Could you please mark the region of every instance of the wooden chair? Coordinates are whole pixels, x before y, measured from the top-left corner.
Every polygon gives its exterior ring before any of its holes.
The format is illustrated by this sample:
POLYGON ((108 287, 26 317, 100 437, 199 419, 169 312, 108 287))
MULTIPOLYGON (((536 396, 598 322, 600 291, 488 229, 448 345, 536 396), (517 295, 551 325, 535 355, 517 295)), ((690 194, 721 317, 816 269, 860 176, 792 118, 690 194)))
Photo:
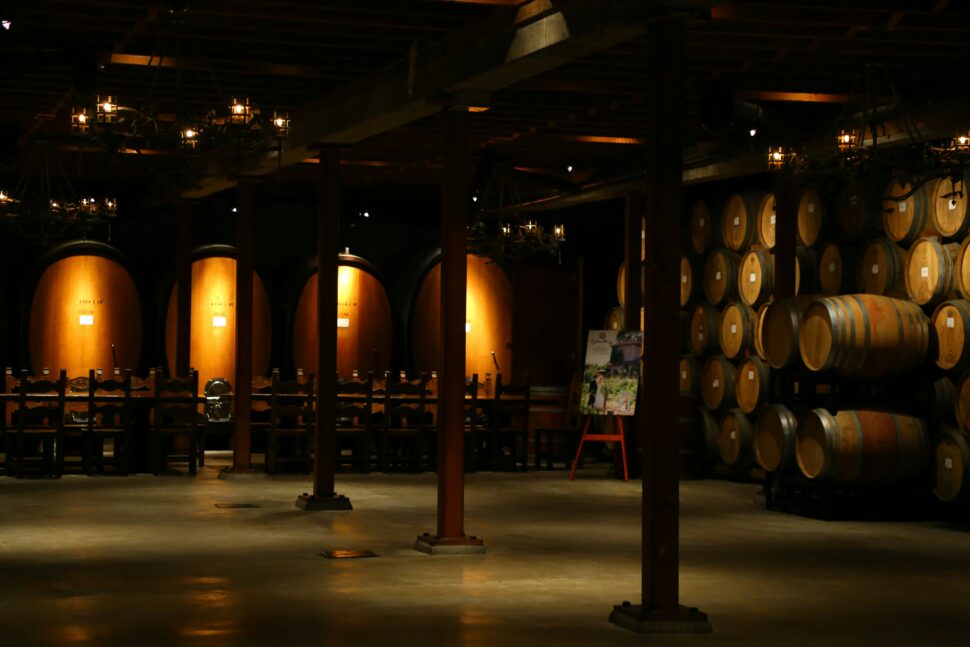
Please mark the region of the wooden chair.
POLYGON ((385 383, 383 405, 383 423, 379 445, 379 466, 382 471, 389 471, 392 467, 404 468, 414 472, 420 472, 423 468, 428 437, 433 433, 433 426, 429 423, 427 405, 427 375, 422 375, 418 380, 385 383))
POLYGON ((337 377, 337 402, 336 429, 337 465, 350 464, 356 471, 369 472, 371 467, 371 456, 375 443, 373 431, 373 388, 374 382, 373 373, 368 373, 366 379, 352 379, 344 382, 337 377), (343 449, 349 449, 350 453, 348 461, 344 459, 343 449))
POLYGON ((88 405, 87 398, 90 380, 89 375, 85 375, 67 379, 65 390, 65 405, 63 423, 62 443, 60 448, 62 471, 75 470, 82 473, 88 473, 88 458, 85 451, 86 433, 88 425, 88 405))
POLYGON ((84 436, 84 473, 104 472, 106 466, 112 467, 116 473, 126 475, 130 472, 132 443, 131 432, 133 415, 132 388, 132 374, 130 369, 126 370, 123 375, 117 372, 105 380, 92 369, 89 373, 86 429, 84 436), (110 459, 105 451, 106 444, 109 440, 111 445, 110 459))
POLYGON ((531 386, 531 378, 527 378, 525 383, 520 385, 504 384, 502 374, 497 374, 495 396, 492 405, 491 423, 485 433, 487 440, 487 452, 490 469, 526 470, 528 461, 528 433, 531 386))
POLYGON ((281 381, 278 370, 274 370, 272 378, 272 388, 270 402, 270 422, 267 432, 267 441, 265 466, 268 473, 275 474, 279 472, 282 465, 288 463, 298 463, 304 473, 310 473, 312 469, 312 459, 314 431, 314 374, 310 372, 305 380, 281 381))
POLYGON ((159 474, 172 458, 185 460, 191 475, 195 475, 197 470, 198 434, 198 375, 196 371, 190 370, 189 376, 164 378, 160 367, 155 375, 150 448, 153 474, 159 474))
POLYGON ((480 454, 483 448, 482 442, 487 431, 489 418, 480 398, 486 386, 479 382, 476 372, 465 385, 464 423, 465 427, 465 472, 475 472, 480 461, 480 454))
POLYGON ((252 396, 250 404, 250 424, 251 452, 256 453, 262 453, 265 457, 267 432, 269 428, 271 419, 270 402, 272 394, 272 379, 265 376, 258 376, 253 378, 252 385, 252 396))
POLYGON ((580 436, 582 432, 579 406, 582 390, 582 380, 577 374, 571 381, 561 426, 552 427, 537 427, 534 431, 534 468, 540 469, 544 460, 547 469, 552 470, 557 462, 563 462, 565 469, 569 469, 577 448, 580 436))
POLYGON ((36 379, 28 376, 26 371, 21 372, 18 388, 17 410, 13 413, 13 424, 7 431, 7 465, 8 473, 20 478, 33 471, 40 475, 60 477, 63 472, 63 433, 65 401, 66 373, 62 368, 55 381, 46 376, 36 379))

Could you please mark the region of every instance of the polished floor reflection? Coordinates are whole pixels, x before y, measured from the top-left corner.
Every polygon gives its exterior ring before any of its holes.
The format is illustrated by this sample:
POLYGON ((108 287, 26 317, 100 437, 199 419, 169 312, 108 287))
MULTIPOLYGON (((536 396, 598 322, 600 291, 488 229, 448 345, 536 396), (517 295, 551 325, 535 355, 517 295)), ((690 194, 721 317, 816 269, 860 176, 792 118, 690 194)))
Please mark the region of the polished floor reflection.
POLYGON ((647 637, 631 634, 606 622, 612 604, 639 596, 639 482, 625 484, 589 468, 570 483, 563 472, 469 475, 467 532, 485 537, 488 553, 475 556, 428 556, 411 549, 416 534, 434 529, 436 499, 433 475, 340 475, 338 489, 352 498, 355 512, 300 512, 292 504, 310 485, 302 476, 220 481, 214 459, 195 477, 66 477, 58 481, 0 479, 0 645, 454 645, 510 647, 514 645, 958 645, 970 637, 970 534, 965 529, 928 522, 825 522, 767 512, 755 504, 754 485, 712 481, 685 482, 682 487, 682 600, 711 614, 714 635, 647 637), (332 549, 373 550, 379 558, 328 560, 319 554, 332 549), (216 507, 216 503, 253 504, 258 507, 216 507))

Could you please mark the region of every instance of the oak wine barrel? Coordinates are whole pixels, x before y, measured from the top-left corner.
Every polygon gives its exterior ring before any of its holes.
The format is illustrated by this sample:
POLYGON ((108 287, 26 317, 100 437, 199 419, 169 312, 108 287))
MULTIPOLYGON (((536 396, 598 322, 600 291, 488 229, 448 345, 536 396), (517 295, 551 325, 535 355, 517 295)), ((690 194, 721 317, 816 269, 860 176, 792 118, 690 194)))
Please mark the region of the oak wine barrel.
MULTIPOLYGON (((363 258, 341 254, 338 261, 337 302, 337 373, 348 379, 356 369, 362 376, 370 372, 380 375, 389 370, 393 339, 393 321, 389 299, 375 268, 363 258)), ((292 331, 292 348, 294 367, 317 373, 319 346, 317 331, 318 313, 317 291, 319 274, 315 271, 306 281, 301 292, 294 315, 292 331)))
POLYGON ((954 263, 955 267, 954 271, 956 286, 961 296, 965 299, 970 299, 970 237, 967 237, 961 245, 954 263))
MULTIPOLYGON (((487 257, 468 254, 466 258, 467 283, 466 288, 466 338, 465 367, 466 375, 496 373, 495 361, 505 375, 513 375, 512 356, 510 346, 512 335, 512 312, 513 294, 511 282, 502 267, 487 257)), ((427 269, 414 299, 410 319, 410 334, 412 365, 414 372, 429 373, 433 370, 440 370, 440 323, 441 264, 439 259, 427 269)))
POLYGON ((857 268, 857 287, 859 291, 869 294, 906 297, 905 278, 906 259, 908 255, 906 251, 887 238, 879 238, 871 241, 864 247, 857 268))
POLYGON ((736 407, 725 412, 720 419, 718 429, 718 441, 719 453, 723 462, 728 465, 738 468, 747 468, 753 464, 754 458, 752 446, 754 433, 751 422, 745 413, 736 407))
POLYGON ((738 276, 738 292, 742 302, 755 308, 769 299, 774 289, 774 254, 764 248, 757 248, 748 251, 742 258, 738 276))
MULTIPOLYGON (((622 261, 617 274, 617 295, 620 306, 625 306, 626 292, 626 278, 627 274, 625 261, 622 261)), ((645 268, 641 263, 641 292, 645 281, 645 268)))
POLYGON ((699 423, 701 430, 701 434, 703 441, 703 451, 704 459, 708 462, 715 462, 719 456, 718 436, 719 430, 718 422, 716 418, 708 409, 702 407, 697 409, 699 423))
POLYGON ((836 242, 827 242, 820 249, 817 276, 819 292, 828 295, 835 295, 854 291, 854 274, 851 254, 847 247, 836 242))
POLYGON ((770 368, 767 363, 755 356, 750 356, 743 360, 739 365, 736 378, 736 399, 739 407, 745 414, 751 414, 765 404, 769 398, 770 376, 770 368))
POLYGON ((926 420, 935 422, 956 421, 955 412, 957 404, 957 387, 948 376, 929 376, 918 380, 917 399, 921 415, 926 420))
POLYGON ((614 306, 608 310, 604 318, 604 329, 609 330, 625 330, 625 309, 621 306, 614 306))
POLYGON ((801 296, 770 303, 763 315, 761 330, 761 344, 767 361, 771 367, 777 369, 786 367, 800 361, 799 344, 799 322, 802 313, 809 304, 815 300, 815 296, 801 296))
POLYGON ((938 180, 930 201, 929 215, 933 228, 937 230, 942 238, 962 238, 966 235, 970 226, 970 215, 968 209, 970 198, 967 194, 968 178, 970 178, 970 171, 964 170, 963 174, 954 181, 954 177, 945 177, 938 180))
POLYGON ((757 311, 754 338, 754 345, 755 351, 759 358, 765 360, 766 358, 762 337, 762 332, 764 324, 764 319, 770 305, 770 303, 762 304, 757 311))
POLYGON ((933 312, 931 329, 933 354, 936 365, 945 370, 961 371, 970 368, 970 302, 963 300, 952 300, 943 303, 933 312))
POLYGON ((758 236, 762 244, 769 249, 773 249, 776 243, 776 207, 774 193, 768 193, 764 195, 759 208, 758 225, 759 232, 758 236))
POLYGON ((710 250, 723 245, 720 225, 713 216, 707 202, 700 200, 695 200, 690 207, 689 220, 689 240, 691 248, 696 254, 703 254, 710 250))
POLYGON ((736 403, 736 389, 735 385, 736 369, 734 365, 722 355, 709 357, 703 364, 701 370, 700 389, 703 402, 708 409, 717 410, 734 407, 736 403))
POLYGON ((828 479, 839 482, 865 483, 872 482, 891 482, 914 476, 926 466, 929 456, 929 433, 926 423, 918 418, 901 414, 872 410, 846 410, 833 414, 824 409, 814 409, 799 416, 796 449, 797 462, 802 473, 808 479, 828 479))
POLYGON ((955 289, 954 262, 960 246, 956 243, 941 244, 937 238, 922 238, 915 243, 910 250, 906 265, 906 290, 911 300, 920 305, 932 307, 953 296, 955 289))
POLYGON ((823 230, 825 215, 824 204, 816 187, 807 185, 800 193, 797 211, 796 230, 798 245, 806 247, 813 247, 820 239, 823 230))
POLYGON ((799 330, 799 348, 803 363, 812 371, 835 370, 844 375, 863 377, 882 377, 900 374, 920 364, 926 357, 929 345, 929 320, 919 307, 911 302, 871 295, 859 294, 820 298, 810 304, 804 311, 799 330))
POLYGON ((740 258, 737 254, 726 248, 720 248, 711 252, 706 259, 704 269, 704 282, 703 286, 706 299, 713 305, 718 306, 737 299, 737 280, 740 258))
POLYGON ((718 338, 720 348, 723 354, 730 359, 736 359, 752 348, 754 341, 754 332, 756 324, 756 313, 751 307, 744 304, 735 302, 728 305, 723 310, 720 318, 718 338))
POLYGON ((860 178, 851 176, 846 178, 841 187, 838 200, 838 220, 841 230, 849 240, 857 241, 866 237, 873 232, 879 231, 882 226, 882 220, 876 207, 863 182, 860 178))
POLYGON ((806 293, 812 294, 817 292, 816 280, 817 276, 817 254, 815 250, 805 247, 800 246, 796 248, 795 283, 795 295, 806 293))
POLYGON ((108 372, 115 367, 137 370, 142 346, 142 311, 136 285, 120 252, 110 245, 92 241, 75 241, 58 246, 46 256, 30 302, 29 323, 26 330, 30 364, 34 374, 40 374, 43 368, 49 368, 52 375, 64 367, 69 378, 87 376, 90 369, 101 368, 108 372))
POLYGON ((966 371, 961 375, 956 384, 956 403, 954 411, 956 420, 962 429, 966 430, 970 430, 970 371, 966 371))
POLYGON ((964 431, 950 426, 944 426, 937 435, 934 451, 934 461, 935 465, 933 494, 940 500, 948 503, 965 499, 970 491, 970 439, 964 431))
MULTIPOLYGON (((193 251, 192 274, 190 340, 190 364, 198 373, 200 394, 209 379, 220 377, 234 383, 236 371, 236 265, 235 248, 223 245, 210 245, 193 251)), ((271 339, 271 315, 265 287, 259 275, 254 272, 253 283, 253 332, 252 347, 254 376, 266 375, 269 370, 271 339)), ((174 373, 176 367, 177 321, 177 299, 178 283, 172 286, 167 310, 165 330, 166 357, 170 373, 174 373)))
POLYGON ((697 393, 699 388, 700 374, 699 365, 696 359, 690 355, 685 355, 681 357, 679 368, 679 389, 682 394, 689 393, 697 393))
POLYGON ((787 471, 796 465, 796 443, 798 424, 795 416, 786 406, 779 404, 771 404, 763 409, 758 416, 754 429, 753 447, 755 459, 758 465, 766 471, 775 473, 787 471))
POLYGON ((691 317, 688 344, 691 353, 699 357, 714 353, 718 348, 718 339, 720 316, 720 311, 716 308, 707 303, 701 302, 694 307, 691 317))
POLYGON ((699 297, 702 273, 699 261, 684 254, 681 258, 680 299, 680 307, 684 307, 699 297))
POLYGON ((936 190, 937 179, 932 179, 914 190, 913 185, 908 180, 896 178, 890 181, 883 204, 883 228, 888 238, 896 242, 908 245, 919 238, 937 235, 939 234, 929 216, 929 203, 936 190))
POLYGON ((760 242, 758 238, 760 221, 760 214, 765 194, 758 192, 746 192, 730 195, 724 205, 721 218, 721 231, 725 246, 735 252, 742 252, 748 249, 752 244, 760 242))

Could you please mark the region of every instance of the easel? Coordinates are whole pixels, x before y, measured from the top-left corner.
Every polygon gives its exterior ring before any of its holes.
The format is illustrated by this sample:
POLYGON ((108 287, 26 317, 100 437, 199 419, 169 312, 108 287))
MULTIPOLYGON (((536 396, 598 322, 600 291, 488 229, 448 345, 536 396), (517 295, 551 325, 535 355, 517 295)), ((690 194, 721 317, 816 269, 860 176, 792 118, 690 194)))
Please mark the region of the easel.
POLYGON ((593 434, 589 432, 593 415, 587 415, 577 450, 570 473, 569 479, 573 480, 575 475, 576 469, 581 456, 584 444, 587 440, 592 441, 618 441, 620 444, 620 448, 622 459, 624 482, 629 482, 628 473, 624 433, 623 418, 620 416, 615 416, 618 433, 608 434, 593 434))

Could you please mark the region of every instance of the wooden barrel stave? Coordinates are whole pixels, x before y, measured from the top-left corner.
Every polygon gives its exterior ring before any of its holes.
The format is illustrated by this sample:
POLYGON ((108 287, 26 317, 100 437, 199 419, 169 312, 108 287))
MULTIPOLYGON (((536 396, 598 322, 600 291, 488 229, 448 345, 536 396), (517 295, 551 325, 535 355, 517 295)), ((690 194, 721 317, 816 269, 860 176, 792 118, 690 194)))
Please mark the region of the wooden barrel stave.
POLYGON ((697 299, 700 293, 700 289, 702 273, 700 265, 697 259, 684 255, 681 258, 680 299, 680 304, 682 308, 686 306, 697 299))
POLYGON ((728 359, 721 355, 717 355, 709 358, 705 361, 701 369, 701 378, 700 389, 703 402, 708 409, 715 410, 730 408, 736 406, 736 389, 735 385, 736 373, 736 368, 728 359))
POLYGON ((691 316, 689 339, 689 349, 694 356, 701 357, 716 352, 718 345, 718 336, 720 313, 718 309, 707 303, 702 302, 696 305, 691 316))
POLYGON ((936 365, 945 370, 960 371, 970 368, 970 302, 963 300, 951 300, 940 304, 933 313, 931 329, 933 354, 936 365))
POLYGON ((878 238, 869 242, 863 249, 857 269, 857 286, 860 292, 886 296, 907 297, 905 285, 905 269, 907 252, 888 238, 878 238))
POLYGON ((766 471, 775 473, 787 471, 796 465, 796 451, 797 421, 795 416, 786 406, 779 404, 771 404, 764 408, 759 415, 755 423, 753 443, 753 449, 756 462, 766 471))
POLYGON ((770 375, 770 368, 767 363, 755 356, 749 356, 739 365, 736 380, 736 398, 739 408, 747 414, 751 414, 766 403, 769 397, 770 375))
POLYGON ((817 188, 813 186, 807 186, 800 192, 796 220, 796 232, 798 244, 805 247, 813 247, 819 240, 823 230, 825 215, 825 207, 817 188))
POLYGON ((773 193, 768 193, 763 196, 758 212, 758 236, 761 242, 768 250, 773 249, 776 243, 776 210, 775 197, 773 193))
POLYGON ((704 264, 704 293, 707 301, 713 305, 718 306, 737 299, 737 276, 740 263, 740 257, 730 249, 719 248, 709 254, 704 264))
POLYGON ((970 299, 970 236, 961 245, 954 262, 955 268, 954 270, 956 286, 961 296, 965 299, 970 299))
POLYGON ((748 251, 742 258, 738 275, 738 293, 742 302, 752 307, 756 307, 770 298, 774 288, 774 255, 765 248, 756 248, 748 251))
POLYGON ((771 302, 763 315, 760 334, 761 344, 767 361, 772 368, 784 368, 800 361, 799 346, 799 323, 801 314, 808 305, 815 300, 814 296, 807 295, 771 302))
POLYGON ((905 277, 906 290, 910 299, 921 306, 933 307, 953 296, 955 288, 954 265, 960 246, 955 243, 941 244, 937 238, 923 238, 915 242, 910 251, 906 262, 905 277))
POLYGON ((929 217, 933 227, 943 238, 961 238, 966 235, 970 226, 970 215, 968 209, 970 198, 967 194, 967 187, 970 180, 970 171, 964 170, 962 175, 955 177, 946 177, 938 179, 930 200, 929 217))
POLYGON ((934 449, 934 461, 935 465, 933 494, 940 500, 949 503, 965 500, 970 492, 970 439, 964 431, 950 426, 944 426, 938 434, 934 449))
POLYGON ((680 360, 679 375, 679 389, 682 394, 687 393, 697 393, 699 388, 699 382, 700 378, 698 361, 692 356, 688 355, 683 355, 680 360))
POLYGON ((886 196, 883 202, 883 228, 888 238, 896 242, 907 245, 922 237, 933 236, 939 234, 929 216, 929 197, 934 194, 938 180, 933 179, 914 189, 912 184, 908 180, 897 178, 891 180, 886 190, 886 196))
POLYGON ((759 192, 747 192, 730 195, 725 203, 721 217, 721 233, 726 247, 736 252, 746 251, 752 244, 759 243, 760 215, 764 194, 759 192))
POLYGON ((878 231, 882 225, 880 216, 861 179, 856 177, 847 177, 840 190, 839 199, 838 218, 841 230, 849 240, 858 241, 871 232, 878 231))
POLYGON ((753 427, 747 415, 737 407, 725 412, 720 419, 718 427, 718 445, 721 458, 725 464, 738 468, 745 468, 751 466, 754 461, 754 457, 752 448, 754 432, 753 427))
POLYGON ((723 354, 730 359, 736 359, 754 346, 754 332, 756 324, 756 314, 753 309, 742 303, 731 303, 722 311, 718 329, 719 346, 723 354))
POLYGON ((691 206, 689 216, 689 240, 691 248, 696 254, 703 254, 710 250, 723 244, 720 225, 713 215, 708 203, 702 200, 695 200, 691 206))
POLYGON ((820 249, 817 267, 817 282, 820 294, 835 295, 854 291, 854 278, 852 255, 849 248, 836 242, 827 242, 820 249))

